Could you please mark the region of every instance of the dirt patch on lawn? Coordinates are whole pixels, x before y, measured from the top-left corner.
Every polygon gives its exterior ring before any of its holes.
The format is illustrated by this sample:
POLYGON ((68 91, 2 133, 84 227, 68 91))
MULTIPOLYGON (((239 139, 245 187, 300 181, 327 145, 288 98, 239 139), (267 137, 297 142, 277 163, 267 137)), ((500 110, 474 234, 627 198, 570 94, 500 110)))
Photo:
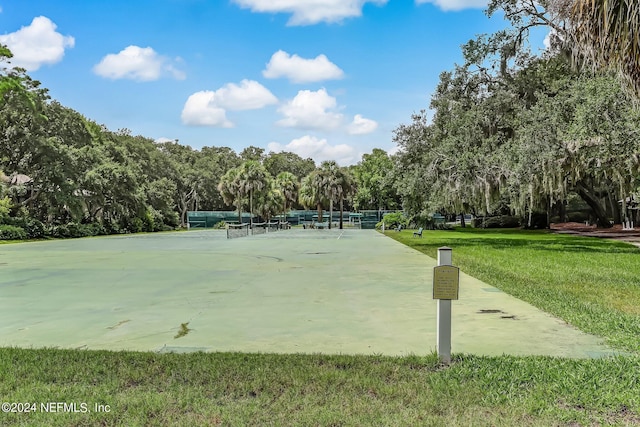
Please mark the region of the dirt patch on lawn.
POLYGON ((624 241, 628 242, 640 247, 640 226, 630 230, 623 229, 622 225, 618 224, 614 225, 610 228, 598 228, 594 225, 587 225, 583 223, 571 222, 552 224, 550 228, 553 232, 565 234, 572 234, 584 236, 606 238, 624 241))

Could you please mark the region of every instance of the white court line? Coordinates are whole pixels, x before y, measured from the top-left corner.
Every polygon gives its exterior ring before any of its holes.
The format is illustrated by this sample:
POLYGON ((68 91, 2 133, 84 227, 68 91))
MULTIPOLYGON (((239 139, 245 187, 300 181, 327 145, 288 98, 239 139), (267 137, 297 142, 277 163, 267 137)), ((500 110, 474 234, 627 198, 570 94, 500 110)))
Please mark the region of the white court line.
POLYGON ((337 239, 338 240, 341 238, 344 233, 344 230, 343 230, 337 239))

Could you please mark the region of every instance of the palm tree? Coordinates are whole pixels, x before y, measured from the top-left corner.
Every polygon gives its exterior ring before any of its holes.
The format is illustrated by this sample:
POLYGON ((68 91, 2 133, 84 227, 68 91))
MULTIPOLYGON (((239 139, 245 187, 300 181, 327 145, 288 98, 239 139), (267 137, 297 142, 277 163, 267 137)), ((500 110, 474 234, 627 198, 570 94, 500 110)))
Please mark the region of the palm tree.
POLYGON ((340 188, 340 184, 338 178, 339 167, 335 161, 323 161, 320 168, 323 179, 323 189, 327 198, 329 201, 329 210, 330 214, 329 223, 329 227, 331 230, 332 226, 333 202, 339 200, 340 188))
POLYGON ((325 179, 320 169, 317 169, 313 171, 302 180, 299 192, 299 201, 304 207, 308 209, 314 205, 318 211, 318 222, 322 222, 323 205, 328 202, 325 189, 325 179))
POLYGON ((357 189, 355 180, 349 171, 345 168, 340 168, 337 172, 337 178, 339 193, 338 191, 338 196, 340 203, 340 222, 339 229, 343 229, 344 200, 351 198, 355 195, 357 189))
MULTIPOLYGON (((323 190, 329 203, 330 215, 332 220, 333 206, 334 202, 340 202, 340 230, 343 226, 344 200, 353 196, 355 193, 356 184, 354 179, 347 169, 341 167, 334 161, 323 161, 320 168, 323 179, 323 190)), ((331 219, 328 227, 331 228, 331 219)))
MULTIPOLYGON (((582 62, 586 62, 598 68, 611 68, 619 73, 630 85, 634 89, 636 96, 640 96, 640 39, 638 35, 640 28, 640 2, 636 0, 575 0, 567 12, 571 28, 571 35, 574 42, 574 56, 582 62)), ((552 3, 565 4, 567 0, 553 0, 552 3)))
POLYGON ((248 160, 241 164, 239 168, 238 183, 241 195, 249 197, 250 215, 250 227, 253 228, 253 206, 254 196, 267 188, 270 176, 262 164, 254 160, 248 160))
POLYGON ((288 207, 292 205, 297 200, 300 184, 297 177, 293 174, 289 172, 282 172, 277 175, 275 182, 276 188, 278 188, 283 197, 283 220, 286 221, 286 215, 288 211, 288 207))
POLYGON ((272 216, 276 214, 285 202, 285 198, 281 190, 278 188, 275 180, 269 180, 266 191, 262 191, 257 195, 258 211, 259 215, 263 217, 268 223, 272 216))
POLYGON ((221 178, 220 182, 217 187, 226 205, 235 205, 238 210, 238 218, 240 225, 242 222, 241 212, 242 206, 242 196, 239 183, 239 178, 240 168, 231 168, 221 178))

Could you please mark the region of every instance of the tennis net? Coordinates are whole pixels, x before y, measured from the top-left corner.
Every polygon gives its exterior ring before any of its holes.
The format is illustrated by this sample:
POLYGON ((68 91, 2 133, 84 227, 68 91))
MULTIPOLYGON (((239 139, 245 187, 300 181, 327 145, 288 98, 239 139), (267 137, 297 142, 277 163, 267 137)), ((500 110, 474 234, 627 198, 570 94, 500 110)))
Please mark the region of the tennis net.
POLYGON ((252 235, 257 235, 266 233, 268 229, 268 223, 264 222, 262 223, 253 223, 252 226, 252 235))
POLYGON ((245 223, 241 224, 227 224, 227 237, 228 239, 241 237, 245 237, 249 235, 249 224, 245 223))
POLYGON ((273 232, 278 231, 280 226, 280 222, 278 221, 273 221, 268 223, 268 230, 269 232, 273 232))

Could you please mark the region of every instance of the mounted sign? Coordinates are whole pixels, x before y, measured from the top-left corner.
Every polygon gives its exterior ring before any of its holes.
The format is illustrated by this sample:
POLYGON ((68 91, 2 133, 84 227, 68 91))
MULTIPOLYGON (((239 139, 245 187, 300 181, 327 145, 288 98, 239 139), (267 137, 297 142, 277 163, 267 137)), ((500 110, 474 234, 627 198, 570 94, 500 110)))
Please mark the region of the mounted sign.
POLYGON ((458 300, 459 288, 459 269, 460 268, 448 265, 438 266, 433 268, 433 299, 450 300, 458 300))

